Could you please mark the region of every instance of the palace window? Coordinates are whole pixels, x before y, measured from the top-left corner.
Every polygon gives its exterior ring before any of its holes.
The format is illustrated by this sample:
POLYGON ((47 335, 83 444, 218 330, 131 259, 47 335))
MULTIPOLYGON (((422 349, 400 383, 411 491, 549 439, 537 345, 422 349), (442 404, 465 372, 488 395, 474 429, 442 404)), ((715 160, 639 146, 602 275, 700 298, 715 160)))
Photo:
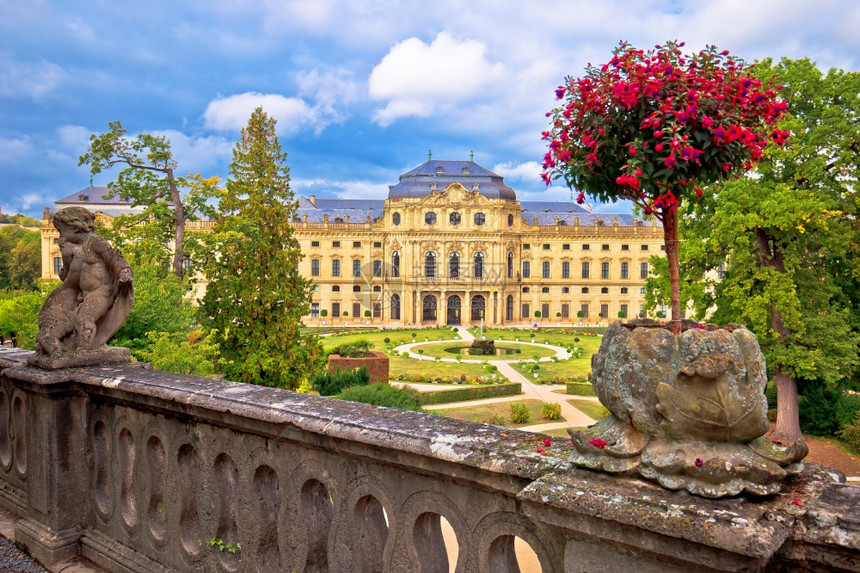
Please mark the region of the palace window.
POLYGON ((562 294, 569 294, 570 290, 570 288, 568 287, 562 287, 562 294))
POLYGON ((315 318, 319 317, 320 310, 319 306, 320 306, 318 302, 312 302, 311 305, 311 318, 315 318))
POLYGON ((340 287, 339 285, 336 285, 332 286, 332 292, 340 292, 340 287))
POLYGON ((452 212, 454 213, 450 213, 449 218, 450 224, 455 226, 460 224, 461 220, 461 216, 459 212, 452 212))
POLYGON ((390 299, 390 320, 400 320, 400 298, 398 294, 393 294, 390 299))
POLYGON ((340 303, 332 303, 332 316, 333 318, 337 318, 341 316, 340 307, 340 303))
POLYGON ((583 293, 581 294, 588 294, 589 292, 589 287, 583 287, 581 292, 583 293))
POLYGON ((561 318, 564 319, 568 319, 569 317, 569 304, 565 304, 567 303, 561 305, 561 318))
POLYGON ((550 278, 550 262, 548 261, 543 261, 542 264, 542 278, 546 279, 550 278))
POLYGON ((485 214, 480 212, 474 215, 474 224, 478 226, 484 225, 485 221, 485 214))
POLYGON ((373 287, 373 292, 377 293, 382 291, 381 286, 377 285, 373 287))
POLYGON ((562 278, 565 279, 569 279, 570 277, 570 263, 571 262, 566 261, 562 262, 562 278))
POLYGON ((621 279, 628 279, 629 277, 629 263, 627 262, 622 262, 621 265, 621 279))
POLYGON ((621 245, 621 250, 624 251, 628 251, 629 249, 629 245, 625 244, 621 245))
POLYGON ((60 257, 55 257, 53 258, 54 268, 54 274, 59 275, 61 270, 62 270, 62 258, 60 257))
POLYGON ((605 262, 601 263, 601 278, 604 279, 608 279, 609 277, 609 264, 608 262, 605 262))
POLYGON ((530 262, 528 261, 523 261, 522 266, 522 277, 525 278, 530 278, 530 262))
POLYGON ((382 246, 382 242, 378 241, 374 242, 373 243, 373 247, 376 248, 381 248, 382 246))
POLYGON ((353 288, 353 292, 361 292, 361 289, 360 285, 354 285, 353 288))
POLYGON ((522 304, 521 313, 521 317, 524 318, 530 318, 530 308, 529 304, 525 303, 526 304, 522 304))
POLYGON ((332 243, 332 247, 335 248, 339 248, 341 245, 340 241, 333 241, 332 243))
POLYGON ((508 225, 510 227, 512 227, 514 223, 514 216, 511 214, 510 213, 507 217, 508 225))
POLYGON ((525 293, 530 293, 530 287, 522 287, 522 292, 525 293))
POLYGON ((481 253, 477 253, 474 255, 473 266, 473 278, 483 278, 484 262, 484 255, 481 253))
POLYGON ((511 321, 513 320, 514 308, 514 303, 513 296, 509 295, 506 300, 506 320, 511 321))
POLYGON ((550 292, 550 288, 548 287, 542 287, 541 292, 544 294, 549 294, 550 292))
POLYGON ((601 294, 608 294, 609 292, 609 291, 608 287, 601 287, 601 294))
POLYGON ((354 241, 353 244, 353 248, 361 248, 361 242, 359 241, 354 241))
POLYGON ((640 264, 640 279, 647 279, 648 275, 648 262, 644 262, 640 264))
POLYGON ((563 250, 570 250, 570 244, 563 244, 562 247, 563 250))
POLYGON ((602 246, 602 250, 605 251, 609 251, 610 249, 610 245, 608 244, 603 244, 602 246))
POLYGON ((620 292, 622 294, 628 294, 628 288, 626 287, 621 287, 620 292))
POLYGON ((513 278, 513 253, 508 252, 507 257, 507 278, 513 278))
POLYGON ((401 217, 400 213, 395 212, 392 216, 392 224, 395 225, 399 225, 401 221, 401 217))
POLYGON ((382 275, 382 265, 383 261, 381 260, 374 260, 373 263, 373 276, 376 277, 381 277, 382 275))
POLYGON ((543 244, 542 246, 543 250, 550 250, 550 244, 543 244))
POLYGON ((374 303, 373 302, 372 313, 373 318, 381 318, 381 303, 378 302, 374 303))
POLYGON ((430 278, 435 277, 436 267, 436 256, 434 252, 427 252, 425 255, 425 277, 430 278))
POLYGON ((601 307, 600 316, 603 318, 608 318, 609 311, 608 310, 608 305, 606 304, 602 304, 601 307))
POLYGON ((356 259, 352 261, 352 273, 353 277, 360 277, 361 275, 361 260, 356 259))
POLYGON ((320 276, 320 260, 318 259, 312 259, 311 262, 311 275, 312 277, 316 277, 320 276))
POLYGON ((459 278, 460 274, 460 255, 456 252, 452 252, 449 256, 449 278, 459 278))
POLYGON ((320 245, 320 241, 311 241, 311 247, 319 247, 320 245))
POLYGON ((341 270, 340 265, 341 261, 336 259, 332 261, 332 276, 335 277, 339 277, 341 272, 341 270))
POLYGON ((582 262, 581 269, 581 278, 586 279, 590 278, 589 277, 590 271, 590 263, 588 262, 582 262))
POLYGON ((394 277, 399 277, 400 257, 399 253, 396 250, 392 255, 392 259, 391 276, 394 277))
POLYGON ((645 244, 641 245, 641 251, 647 251, 649 247, 645 244))
POLYGON ((432 225, 436 223, 437 217, 435 213, 436 212, 427 212, 425 215, 425 223, 429 225, 432 225))
POLYGON ((581 306, 580 312, 582 316, 582 318, 588 318, 589 316, 589 306, 587 303, 583 303, 581 306))
POLYGON ((582 250, 590 250, 590 245, 588 244, 583 244, 582 246, 582 250))

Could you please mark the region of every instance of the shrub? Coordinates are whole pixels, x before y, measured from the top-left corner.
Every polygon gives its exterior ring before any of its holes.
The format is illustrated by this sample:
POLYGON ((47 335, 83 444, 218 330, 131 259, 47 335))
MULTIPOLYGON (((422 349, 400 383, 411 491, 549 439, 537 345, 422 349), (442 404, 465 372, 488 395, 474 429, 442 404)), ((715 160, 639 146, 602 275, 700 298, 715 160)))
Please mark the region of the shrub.
POLYGON ((449 403, 458 402, 503 396, 510 396, 517 395, 522 393, 521 383, 510 383, 506 382, 501 384, 485 385, 478 387, 447 389, 420 393, 421 401, 423 405, 449 403))
POLYGON ((839 402, 836 409, 836 417, 840 427, 842 428, 853 423, 860 411, 860 395, 843 391, 839 402))
POLYGON ((566 382, 566 388, 567 394, 574 395, 595 396, 596 393, 591 383, 587 382, 566 382))
POLYGON ((857 412, 852 422, 844 425, 838 434, 855 452, 860 453, 860 412, 857 412))
POLYGON ((799 414, 801 429, 806 434, 827 436, 834 435, 839 429, 839 423, 835 415, 841 396, 841 391, 823 385, 805 389, 805 394, 799 397, 799 414))
POLYGON ((531 415, 525 403, 521 402, 512 402, 510 405, 510 413, 512 422, 519 424, 527 423, 530 419, 531 415))
POLYGON ((413 411, 421 411, 421 402, 419 392, 407 386, 402 388, 385 384, 374 384, 366 386, 356 386, 345 389, 338 397, 340 399, 374 405, 413 411))
POLYGON ((311 386, 323 396, 334 396, 340 394, 345 388, 352 387, 365 386, 369 384, 369 374, 365 367, 361 367, 353 370, 344 370, 333 372, 325 371, 314 375, 310 382, 311 386))
POLYGON ((362 358, 370 356, 370 350, 372 347, 372 343, 364 339, 358 339, 350 343, 341 345, 333 349, 333 353, 338 354, 343 357, 356 358, 362 358))
POLYGON ((389 337, 385 337, 384 339, 384 343, 386 344, 390 344, 391 341, 389 337))
POLYGON ((495 425, 504 426, 504 419, 502 415, 497 413, 493 415, 489 422, 491 424, 495 425))
POLYGON ((541 409, 541 416, 548 420, 558 420, 561 416, 561 405, 558 403, 544 403, 541 409))

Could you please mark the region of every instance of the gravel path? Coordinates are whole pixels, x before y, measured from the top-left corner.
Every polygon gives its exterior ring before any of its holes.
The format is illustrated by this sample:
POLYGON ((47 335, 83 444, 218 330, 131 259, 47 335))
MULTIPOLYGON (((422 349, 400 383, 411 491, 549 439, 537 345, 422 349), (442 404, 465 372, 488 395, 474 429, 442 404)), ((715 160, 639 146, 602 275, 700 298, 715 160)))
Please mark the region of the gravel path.
POLYGON ((48 571, 42 567, 28 555, 20 550, 13 544, 0 536, 0 572, 7 573, 48 573, 48 571))

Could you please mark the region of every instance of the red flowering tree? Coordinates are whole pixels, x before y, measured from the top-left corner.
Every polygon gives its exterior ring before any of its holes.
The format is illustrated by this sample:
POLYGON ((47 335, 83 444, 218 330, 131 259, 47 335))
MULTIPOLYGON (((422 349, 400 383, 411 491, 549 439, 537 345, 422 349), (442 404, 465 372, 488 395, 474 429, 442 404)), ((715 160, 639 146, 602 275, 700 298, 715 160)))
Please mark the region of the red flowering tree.
POLYGON ((587 194, 603 202, 628 199, 662 223, 671 284, 672 328, 676 334, 680 332, 680 310, 678 245, 678 211, 684 201, 703 197, 702 187, 734 177, 753 168, 770 140, 782 146, 789 134, 774 127, 787 108, 774 90, 752 75, 750 67, 741 60, 712 46, 692 55, 681 54, 683 43, 669 42, 646 52, 621 42, 610 61, 600 67, 589 66, 583 78, 566 78, 565 84, 556 88, 556 96, 563 104, 546 115, 552 118, 552 127, 542 135, 550 144, 545 157, 543 179, 549 185, 553 179, 563 178, 568 186, 579 191, 577 202, 583 203, 587 194))

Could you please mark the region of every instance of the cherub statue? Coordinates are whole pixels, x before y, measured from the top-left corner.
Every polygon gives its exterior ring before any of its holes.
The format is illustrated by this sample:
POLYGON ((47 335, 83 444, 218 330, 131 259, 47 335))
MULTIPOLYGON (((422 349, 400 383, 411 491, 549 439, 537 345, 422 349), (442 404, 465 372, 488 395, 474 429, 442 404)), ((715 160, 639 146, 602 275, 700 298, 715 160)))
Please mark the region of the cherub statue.
POLYGON ((63 283, 50 294, 39 313, 39 333, 36 339, 37 351, 28 362, 48 369, 111 362, 124 362, 129 360, 128 349, 109 348, 104 344, 117 331, 129 314, 133 303, 133 271, 119 251, 95 234, 94 214, 83 207, 68 207, 54 213, 53 224, 60 233, 59 243, 63 264, 60 274, 63 283))

